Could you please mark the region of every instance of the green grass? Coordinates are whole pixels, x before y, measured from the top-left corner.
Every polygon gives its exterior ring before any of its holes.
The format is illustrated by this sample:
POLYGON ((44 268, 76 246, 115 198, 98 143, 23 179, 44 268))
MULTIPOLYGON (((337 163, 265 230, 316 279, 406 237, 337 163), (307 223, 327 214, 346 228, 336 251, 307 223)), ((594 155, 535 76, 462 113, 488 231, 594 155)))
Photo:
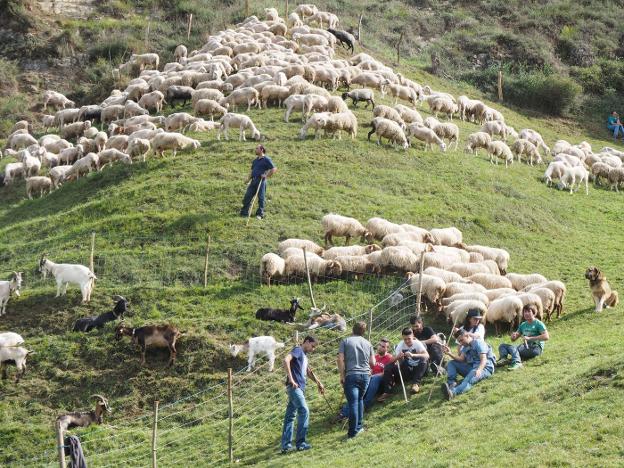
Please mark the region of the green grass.
MULTIPOLYGON (((163 467, 195 459, 202 465, 226 460, 227 409, 223 383, 227 368, 242 369, 245 359, 227 356, 227 345, 253 335, 270 334, 286 341, 293 336, 293 327, 259 322, 253 318, 256 307, 286 305, 291 296, 307 296, 304 283, 260 288, 256 272, 260 256, 288 236, 321 240, 320 218, 330 210, 364 220, 374 216, 430 227, 457 225, 468 242, 504 247, 511 253, 510 271, 537 272, 567 283, 566 316, 550 325, 551 337, 544 356, 514 374, 499 372, 465 396, 445 404, 436 386, 430 402, 426 400, 433 381, 426 380, 423 394, 411 398, 407 407, 398 398, 367 415, 368 433, 347 445, 342 429, 330 424, 334 415, 311 387, 308 394, 312 411, 311 441, 315 449, 304 458, 315 466, 351 466, 354 458, 396 466, 425 459, 431 465, 471 464, 497 467, 522 460, 527 465, 618 466, 624 454, 622 442, 622 365, 618 356, 620 309, 594 315, 583 272, 591 263, 603 268, 614 288, 620 287, 622 195, 600 188, 572 195, 544 185, 540 180, 544 168, 515 164, 508 169, 456 150, 447 153, 399 150, 366 142, 370 110, 356 110, 360 125, 357 141, 297 140, 300 121, 282 122, 283 109, 250 112, 257 126, 270 138, 266 145, 279 170, 269 185, 268 217, 261 222, 251 219, 249 227, 237 215, 255 142, 216 141, 213 134, 193 135, 202 141, 201 151, 108 169, 70 184, 42 199, 25 200, 23 181, 0 191, 0 255, 2 279, 16 268, 27 273, 22 298, 11 300, 2 328, 22 333, 33 350, 29 372, 20 384, 0 383, 0 463, 13 466, 38 466, 54 461, 53 420, 60 412, 92 406, 88 396, 96 392, 108 396, 115 411, 102 426, 79 431, 91 466, 149 464, 152 400, 162 401, 158 459, 163 467), (184 331, 176 366, 167 370, 165 352, 148 353, 148 364, 141 369, 136 351, 127 341, 113 341, 112 326, 87 335, 68 332, 75 318, 111 309, 110 295, 121 292, 132 301, 131 324, 171 322, 184 331), (88 262, 91 231, 96 231, 96 273, 99 278, 91 305, 80 305, 77 291, 71 288, 66 298, 54 299, 53 281, 42 282, 34 271, 40 254, 47 251, 53 260, 88 262), (208 288, 201 287, 207 236, 211 236, 208 288)), ((277 457, 277 444, 285 402, 281 370, 269 375, 264 368, 250 375, 238 374, 234 378, 235 456, 243 463, 275 466, 297 463, 299 456, 277 457)), ((314 287, 317 302, 349 317, 362 316, 403 281, 399 278, 361 281, 331 281, 314 287)), ((549 144, 562 137, 575 142, 588 139, 596 149, 610 143, 585 137, 580 127, 565 120, 536 118, 534 114, 505 109, 505 117, 517 129, 528 127, 540 130, 549 144)), ((334 407, 342 400, 333 365, 340 335, 323 330, 319 353, 311 360, 328 389, 328 399, 334 407)), ((413 308, 413 297, 405 308, 376 308, 373 338, 388 334, 394 341, 413 308)), ((410 77, 451 93, 481 96, 476 90, 428 76, 415 63, 405 62, 400 71, 410 77)), ((478 127, 460 122, 462 141, 478 127)), ((428 314, 428 320, 445 333, 449 325, 428 314)), ((0 170, 10 159, 0 160, 0 170)))

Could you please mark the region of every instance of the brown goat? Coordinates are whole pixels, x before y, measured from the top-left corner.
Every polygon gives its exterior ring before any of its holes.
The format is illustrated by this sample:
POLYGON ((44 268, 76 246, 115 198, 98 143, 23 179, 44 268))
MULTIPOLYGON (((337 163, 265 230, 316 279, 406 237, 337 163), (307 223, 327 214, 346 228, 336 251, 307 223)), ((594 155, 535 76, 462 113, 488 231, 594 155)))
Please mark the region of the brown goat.
POLYGON ((134 328, 121 324, 116 327, 115 337, 118 341, 123 336, 130 336, 135 344, 139 345, 141 349, 141 365, 145 364, 145 354, 147 346, 160 347, 166 347, 170 350, 169 366, 173 365, 175 361, 177 352, 175 346, 177 339, 182 335, 178 329, 171 325, 153 325, 134 328))

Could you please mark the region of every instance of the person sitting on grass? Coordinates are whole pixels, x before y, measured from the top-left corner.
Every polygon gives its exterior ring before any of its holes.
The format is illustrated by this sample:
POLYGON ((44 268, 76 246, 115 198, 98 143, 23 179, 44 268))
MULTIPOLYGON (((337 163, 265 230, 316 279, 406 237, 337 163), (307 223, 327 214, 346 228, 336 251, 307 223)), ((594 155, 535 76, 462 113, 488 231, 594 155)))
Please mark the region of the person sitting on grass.
POLYGON ((385 365, 383 377, 383 394, 378 398, 378 402, 383 402, 391 396, 390 392, 393 386, 400 381, 399 365, 404 384, 411 383, 411 393, 418 393, 420 390, 420 383, 427 370, 429 357, 425 346, 419 340, 415 339, 411 328, 403 328, 402 333, 403 341, 398 344, 395 349, 395 355, 390 363, 385 365))
MULTIPOLYGON (((478 309, 470 309, 467 314, 465 321, 461 328, 462 329, 470 334, 474 339, 478 339, 485 340, 485 326, 481 323, 482 317, 478 309)), ((452 333, 456 333, 459 329, 454 328, 452 333)))
POLYGON ((428 353, 430 357, 429 361, 429 365, 432 372, 437 375, 443 371, 442 366, 444 357, 442 347, 435 331, 430 327, 424 325, 423 318, 419 315, 410 317, 410 325, 414 334, 414 337, 422 343, 426 345, 428 353))
POLYGON ((544 349, 544 342, 549 340, 549 334, 543 322, 535 318, 536 312, 535 306, 529 304, 524 307, 522 312, 524 321, 520 325, 516 331, 511 334, 512 342, 522 337, 523 343, 517 346, 504 343, 499 346, 499 361, 495 364, 498 366, 508 363, 508 356, 511 356, 511 365, 507 368, 510 370, 516 370, 522 366, 522 360, 529 360, 542 354, 544 349))
MULTIPOLYGON (((388 352, 390 345, 388 338, 382 338, 377 345, 377 353, 375 356, 375 365, 372 367, 371 372, 372 374, 368 386, 364 395, 364 409, 367 410, 374 404, 375 399, 381 388, 383 380, 383 374, 385 366, 391 363, 393 358, 392 354, 388 352)), ((345 403, 341 409, 337 419, 345 419, 349 417, 349 408, 348 403, 345 403)))
POLYGON ((494 373, 495 361, 495 357, 490 346, 483 340, 473 338, 467 331, 459 329, 454 336, 461 347, 461 351, 456 355, 452 354, 448 346, 444 346, 444 352, 452 359, 447 366, 447 382, 442 385, 443 394, 449 400, 456 396, 466 392, 474 385, 480 381, 489 377, 494 373), (456 380, 458 374, 464 377, 458 386, 456 380))
POLYGON ((611 115, 608 118, 607 122, 607 126, 608 130, 613 131, 613 136, 615 142, 619 134, 622 133, 622 139, 624 139, 624 127, 621 123, 618 115, 616 111, 613 111, 611 115))

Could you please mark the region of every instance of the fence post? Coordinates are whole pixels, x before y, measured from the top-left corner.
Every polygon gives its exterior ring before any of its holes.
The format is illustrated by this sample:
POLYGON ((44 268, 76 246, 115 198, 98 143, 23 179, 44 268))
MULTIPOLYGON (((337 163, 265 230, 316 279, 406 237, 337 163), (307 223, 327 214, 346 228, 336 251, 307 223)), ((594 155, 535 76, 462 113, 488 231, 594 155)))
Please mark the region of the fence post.
POLYGON ((187 31, 187 43, 190 39, 190 35, 192 26, 193 15, 192 12, 189 16, 188 26, 187 31))
POLYGON ((289 0, 286 0, 285 3, 285 11, 284 18, 288 18, 289 12, 288 14, 289 8, 289 0))
POLYGON ((499 101, 503 102, 503 88, 502 90, 503 79, 502 70, 499 70, 498 73, 498 97, 499 101))
POLYGON ((228 437, 228 446, 229 462, 232 463, 233 461, 233 408, 232 385, 232 368, 228 368, 228 416, 229 420, 228 437))
POLYGON ((211 237, 209 234, 206 247, 205 261, 204 266, 204 276, 203 285, 205 289, 207 286, 208 275, 209 255, 211 239, 211 237))
POLYGON ((310 297, 314 308, 317 309, 313 293, 310 277, 307 260, 306 248, 304 246, 303 249, 304 261, 306 272, 307 280, 310 297))
POLYGON ((299 333, 296 329, 294 332, 294 340, 295 346, 298 346, 299 344, 299 333))
POLYGON ((421 311, 422 288, 422 281, 424 262, 425 249, 421 254, 420 259, 420 264, 418 288, 417 301, 417 315, 420 315, 421 311))
POLYGON ((96 234, 94 230, 92 233, 91 240, 91 246, 89 262, 90 269, 93 273, 94 271, 94 259, 95 239, 96 234))
POLYGON ((245 0, 245 18, 248 18, 249 16, 249 0, 245 0))
POLYGON ((403 39, 404 33, 404 31, 401 31, 399 38, 396 45, 397 61, 397 65, 401 64, 400 63, 400 47, 403 39))
POLYGON ((57 440, 57 444, 59 459, 59 464, 60 468, 66 468, 65 456, 64 437, 64 431, 60 428, 60 423, 56 423, 57 440))
POLYGON ((363 42, 362 41, 361 29, 363 17, 363 14, 360 14, 358 24, 358 40, 361 45, 362 45, 363 42))
POLYGON ((368 341, 370 341, 371 337, 372 329, 373 311, 372 307, 370 310, 369 308, 369 314, 368 333, 368 341))
POLYGON ((152 437, 152 468, 157 468, 157 425, 158 417, 159 401, 155 399, 154 404, 154 414, 153 418, 152 437))

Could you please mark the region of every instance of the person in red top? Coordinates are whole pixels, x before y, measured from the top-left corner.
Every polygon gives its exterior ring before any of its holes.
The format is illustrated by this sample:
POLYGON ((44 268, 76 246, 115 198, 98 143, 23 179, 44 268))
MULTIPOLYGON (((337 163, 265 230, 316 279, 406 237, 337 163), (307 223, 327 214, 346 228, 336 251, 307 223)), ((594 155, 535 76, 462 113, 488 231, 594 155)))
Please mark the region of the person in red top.
MULTIPOLYGON (((383 374, 385 366, 391 362, 393 358, 392 354, 388 352, 390 345, 389 339, 383 338, 378 342, 377 353, 374 358, 376 362, 371 371, 372 376, 371 376, 368 387, 364 395, 364 404, 365 410, 368 410, 374 403, 383 381, 383 374)), ((338 420, 348 418, 348 405, 345 403, 338 416, 338 420)))

